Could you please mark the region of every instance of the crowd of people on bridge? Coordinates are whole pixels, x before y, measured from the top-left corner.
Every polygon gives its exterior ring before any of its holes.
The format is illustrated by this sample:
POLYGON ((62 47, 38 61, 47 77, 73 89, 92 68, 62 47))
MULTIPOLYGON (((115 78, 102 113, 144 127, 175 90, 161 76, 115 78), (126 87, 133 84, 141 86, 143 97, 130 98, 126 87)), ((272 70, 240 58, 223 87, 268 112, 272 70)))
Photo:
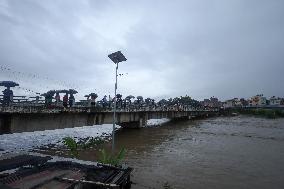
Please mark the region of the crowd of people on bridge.
MULTIPOLYGON (((39 106, 44 106, 47 108, 56 108, 60 107, 67 108, 94 108, 106 110, 112 110, 114 106, 114 102, 116 101, 116 108, 119 110, 155 109, 166 110, 172 110, 170 109, 179 110, 184 110, 192 108, 199 109, 203 108, 201 104, 197 101, 188 96, 182 96, 174 98, 164 99, 157 101, 151 98, 145 98, 145 99, 141 96, 137 96, 129 95, 124 98, 122 94, 118 94, 114 97, 104 95, 102 99, 98 100, 98 96, 96 93, 92 93, 85 95, 86 99, 76 102, 74 95, 78 92, 73 89, 66 90, 51 90, 44 93, 40 95, 45 99, 41 101, 39 100, 40 96, 34 97, 36 100, 30 102, 30 104, 24 104, 27 106, 36 104, 39 106), (62 93, 63 95, 61 99, 62 93)), ((6 88, 3 92, 2 98, 0 98, 0 102, 2 106, 14 106, 18 104, 13 101, 13 91, 9 88, 15 85, 15 83, 12 85, 10 82, 9 84, 5 83, 6 88)))

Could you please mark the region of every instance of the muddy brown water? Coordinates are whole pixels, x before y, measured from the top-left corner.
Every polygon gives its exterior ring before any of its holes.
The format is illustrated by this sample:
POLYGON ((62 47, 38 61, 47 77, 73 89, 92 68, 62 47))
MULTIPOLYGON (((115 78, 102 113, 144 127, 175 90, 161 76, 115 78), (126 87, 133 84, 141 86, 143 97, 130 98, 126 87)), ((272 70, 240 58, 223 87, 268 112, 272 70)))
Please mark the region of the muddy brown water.
MULTIPOLYGON (((151 188, 202 189, 224 189, 233 188, 282 189, 284 188, 284 119, 269 119, 241 116, 236 117, 223 117, 211 118, 204 120, 199 120, 169 123, 163 126, 129 130, 123 129, 116 133, 116 149, 124 147, 128 150, 125 162, 134 169, 132 176, 133 183, 132 188, 137 189, 151 188)), ((82 153, 82 158, 86 160, 92 160, 96 159, 96 152, 89 150, 82 153)))

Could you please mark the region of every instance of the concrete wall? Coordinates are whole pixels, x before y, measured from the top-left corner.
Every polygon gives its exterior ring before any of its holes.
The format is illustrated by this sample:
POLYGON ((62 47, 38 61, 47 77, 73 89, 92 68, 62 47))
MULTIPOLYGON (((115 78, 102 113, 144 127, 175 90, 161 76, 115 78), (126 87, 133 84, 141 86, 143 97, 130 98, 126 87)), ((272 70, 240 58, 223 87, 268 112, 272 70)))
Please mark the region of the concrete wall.
MULTIPOLYGON (((113 124, 113 112, 95 113, 70 113, 64 112, 62 113, 36 113, 16 114, 18 113, 12 114, 0 114, 0 134, 8 133, 25 132, 48 130, 68 128, 84 126, 89 126, 103 124, 113 124)), ((132 113, 124 112, 118 112, 116 118, 118 124, 131 122, 135 122, 139 121, 144 114, 136 112, 130 112, 132 113)))
POLYGON ((93 125, 93 120, 92 116, 91 118, 86 114, 73 114, 61 113, 59 114, 22 114, 12 115, 10 129, 12 133, 17 132, 23 132, 23 131, 27 132, 32 131, 47 130, 58 129, 75 127, 88 125, 89 123, 87 122, 92 122, 93 125))
MULTIPOLYGON (((59 129, 76 127, 85 126, 91 126, 97 124, 112 124, 113 120, 113 112, 83 113, 78 113, 62 112, 60 113, 21 113, 23 114, 15 113, 10 113, 0 114, 0 134, 6 133, 25 132, 45 130, 59 129)), ((135 128, 144 126, 149 119, 158 119, 162 118, 177 119, 187 119, 192 116, 203 116, 215 112, 179 112, 175 111, 163 112, 147 111, 149 112, 118 112, 116 122, 120 125, 124 127, 131 128, 135 128)))

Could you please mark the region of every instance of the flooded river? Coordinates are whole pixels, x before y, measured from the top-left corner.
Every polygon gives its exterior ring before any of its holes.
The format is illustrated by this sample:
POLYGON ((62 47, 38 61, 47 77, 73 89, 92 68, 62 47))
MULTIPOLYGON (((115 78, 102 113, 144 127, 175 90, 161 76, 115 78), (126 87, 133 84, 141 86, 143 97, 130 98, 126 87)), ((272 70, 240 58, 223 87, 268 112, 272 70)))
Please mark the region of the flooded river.
MULTIPOLYGON (((168 189, 230 189, 234 188, 238 189, 242 189, 246 188, 251 189, 284 189, 284 119, 270 119, 240 116, 236 117, 218 117, 201 120, 194 120, 179 122, 171 122, 162 126, 150 127, 138 129, 121 129, 116 134, 116 150, 123 147, 127 148, 126 163, 135 169, 132 173, 133 189, 155 188, 168 189)), ((81 159, 88 160, 98 160, 98 151, 90 149, 86 151, 81 151, 81 159)), ((110 143, 106 145, 110 148, 110 143)))
POLYGON ((216 188, 220 189, 237 188, 284 188, 284 119, 277 119, 273 120, 260 118, 239 116, 237 117, 222 117, 200 120, 171 123, 162 126, 149 128, 144 128, 137 130, 120 130, 116 135, 117 148, 124 147, 128 150, 126 162, 135 169, 132 175, 133 181, 133 188, 196 188, 209 189, 216 188))

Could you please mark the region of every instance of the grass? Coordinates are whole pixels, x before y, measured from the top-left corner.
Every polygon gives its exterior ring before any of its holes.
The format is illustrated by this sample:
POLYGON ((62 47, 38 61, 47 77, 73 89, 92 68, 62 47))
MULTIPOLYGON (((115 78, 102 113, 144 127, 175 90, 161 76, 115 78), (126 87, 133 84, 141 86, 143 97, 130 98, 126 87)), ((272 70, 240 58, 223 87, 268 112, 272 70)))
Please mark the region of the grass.
MULTIPOLYGON (((76 141, 76 140, 70 137, 67 137, 63 138, 63 143, 67 148, 69 151, 69 155, 74 158, 78 158, 79 156, 79 152, 82 148, 84 150, 99 146, 105 142, 104 140, 98 137, 92 138, 83 139, 77 142, 76 141)), ((103 164, 107 164, 115 166, 119 166, 125 157, 126 151, 126 149, 124 148, 120 149, 120 150, 117 154, 115 153, 109 152, 104 148, 100 150, 100 154, 101 153, 99 160, 97 161, 103 164)))
POLYGON ((78 146, 77 142, 72 138, 70 137, 66 137, 64 138, 63 139, 63 143, 70 151, 70 155, 75 158, 78 158, 79 154, 78 150, 78 146))
POLYGON ((254 116, 263 117, 270 119, 276 119, 274 118, 284 117, 284 111, 282 110, 265 109, 261 109, 263 108, 259 109, 239 109, 235 111, 241 114, 254 115, 254 116))
POLYGON ((114 166, 118 166, 122 163, 121 162, 125 157, 126 150, 127 149, 123 148, 116 154, 111 152, 109 153, 104 149, 101 150, 101 158, 99 160, 100 163, 114 165, 114 166))

